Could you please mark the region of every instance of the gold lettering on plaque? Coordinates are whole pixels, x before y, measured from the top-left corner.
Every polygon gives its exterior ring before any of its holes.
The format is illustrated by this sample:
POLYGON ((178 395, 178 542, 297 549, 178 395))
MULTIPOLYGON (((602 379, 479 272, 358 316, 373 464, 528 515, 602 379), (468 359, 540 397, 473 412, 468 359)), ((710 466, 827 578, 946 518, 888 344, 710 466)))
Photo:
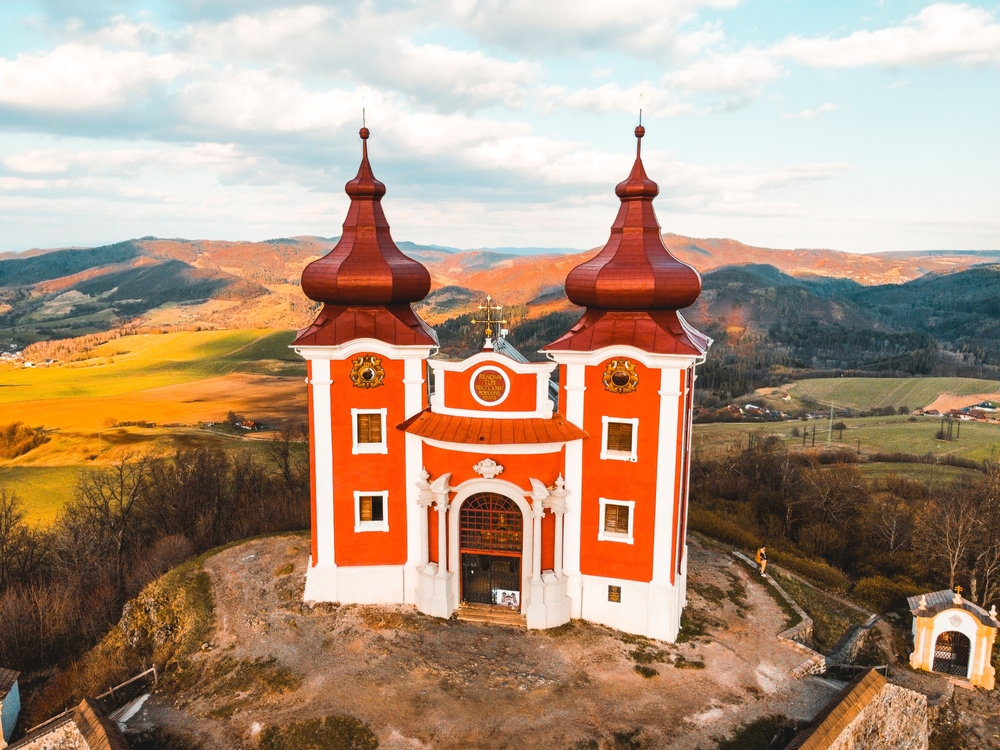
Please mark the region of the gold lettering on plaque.
POLYGON ((476 395, 483 401, 492 403, 501 400, 506 393, 507 385, 502 373, 496 370, 482 370, 476 374, 473 383, 473 388, 476 395))

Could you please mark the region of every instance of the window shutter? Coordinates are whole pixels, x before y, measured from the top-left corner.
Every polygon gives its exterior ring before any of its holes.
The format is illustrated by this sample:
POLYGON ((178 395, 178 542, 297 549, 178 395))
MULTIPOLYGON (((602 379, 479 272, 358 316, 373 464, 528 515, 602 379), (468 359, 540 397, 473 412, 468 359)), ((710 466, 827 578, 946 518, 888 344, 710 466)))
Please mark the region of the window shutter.
POLYGON ((607 429, 607 450, 632 453, 632 434, 633 424, 622 422, 609 422, 607 429))
POLYGON ((377 413, 371 414, 357 414, 357 421, 358 443, 382 443, 382 423, 381 414, 377 413))
POLYGON ((614 533, 627 534, 629 529, 629 507, 627 506, 608 503, 605 507, 605 532, 614 533))
POLYGON ((379 494, 374 496, 360 496, 358 501, 359 503, 359 519, 363 522, 380 522, 384 521, 384 497, 379 494))

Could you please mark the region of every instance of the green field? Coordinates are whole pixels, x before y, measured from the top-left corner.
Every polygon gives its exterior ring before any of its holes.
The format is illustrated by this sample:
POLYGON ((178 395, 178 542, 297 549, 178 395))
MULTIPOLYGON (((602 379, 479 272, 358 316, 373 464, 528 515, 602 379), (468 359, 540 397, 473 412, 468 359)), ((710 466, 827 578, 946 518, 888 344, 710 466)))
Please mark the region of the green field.
POLYGON ((83 466, 44 467, 26 466, 18 466, 12 467, 0 466, 0 488, 17 495, 21 499, 28 522, 38 525, 46 525, 52 523, 67 500, 71 497, 83 466))
MULTIPOLYGON (((292 360, 297 356, 286 347, 294 339, 294 331, 228 330, 135 335, 115 340, 99 346, 94 359, 60 365, 0 370, 0 404, 48 399, 105 397, 144 390, 232 373, 252 371, 261 366, 261 360, 292 360)), ((304 373, 304 366, 298 365, 298 371, 304 373)))
MULTIPOLYGON (((927 406, 944 393, 957 396, 1000 393, 1000 381, 965 378, 932 377, 928 378, 829 378, 800 380, 791 386, 775 389, 780 393, 786 393, 802 405, 828 408, 831 402, 839 408, 849 408, 857 411, 889 406, 895 407, 906 406, 911 410, 920 409, 927 406)), ((769 401, 780 407, 781 401, 769 397, 769 401)))
MULTIPOLYGON (((947 454, 978 461, 994 460, 1000 457, 1000 425, 976 422, 962 422, 960 438, 951 442, 934 439, 940 422, 934 417, 916 417, 912 422, 908 416, 842 419, 848 428, 839 440, 839 431, 834 431, 833 447, 857 450, 859 441, 862 455, 878 452, 903 452, 922 456, 929 453, 939 456, 947 454)), ((771 423, 720 423, 695 425, 693 436, 693 449, 696 455, 706 455, 724 450, 732 445, 746 447, 751 435, 779 435, 791 449, 802 449, 803 439, 790 437, 793 428, 810 431, 805 447, 811 448, 811 431, 816 428, 816 449, 826 448, 829 424, 827 420, 812 420, 771 423)))

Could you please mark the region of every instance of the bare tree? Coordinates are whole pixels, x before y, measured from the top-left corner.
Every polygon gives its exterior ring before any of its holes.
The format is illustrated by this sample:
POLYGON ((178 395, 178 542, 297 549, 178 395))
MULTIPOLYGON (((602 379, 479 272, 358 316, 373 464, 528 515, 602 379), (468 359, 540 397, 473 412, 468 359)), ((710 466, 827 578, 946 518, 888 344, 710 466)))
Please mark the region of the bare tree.
POLYGON ((141 505, 147 490, 153 459, 147 456, 128 453, 109 467, 81 474, 74 500, 67 509, 67 514, 88 528, 98 542, 106 542, 114 561, 113 570, 118 598, 125 596, 127 569, 131 554, 139 542, 144 518, 141 512, 141 505))
POLYGON ((914 529, 915 517, 913 508, 907 500, 887 492, 880 492, 873 495, 865 505, 862 516, 864 523, 877 543, 884 545, 888 552, 894 553, 907 548, 911 543, 914 529))
POLYGON ((967 484, 962 483, 928 503, 919 518, 917 538, 920 550, 931 564, 941 565, 947 573, 950 589, 954 589, 959 574, 963 571, 968 557, 979 534, 979 503, 974 489, 967 484))

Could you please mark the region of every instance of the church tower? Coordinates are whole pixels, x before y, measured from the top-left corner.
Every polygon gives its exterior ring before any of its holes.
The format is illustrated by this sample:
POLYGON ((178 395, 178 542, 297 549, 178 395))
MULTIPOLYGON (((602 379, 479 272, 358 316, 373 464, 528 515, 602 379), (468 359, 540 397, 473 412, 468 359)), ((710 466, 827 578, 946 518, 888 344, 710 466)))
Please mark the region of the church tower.
POLYGON ((307 266, 302 275, 303 293, 324 305, 314 324, 300 331, 292 347, 307 360, 312 480, 312 546, 305 591, 305 600, 380 603, 414 601, 415 582, 406 562, 419 556, 420 508, 414 499, 421 470, 420 439, 394 428, 427 407, 424 382, 427 357, 438 345, 436 334, 413 311, 410 304, 422 300, 430 290, 430 274, 420 263, 405 256, 394 243, 381 204, 386 185, 374 178, 367 154, 368 128, 361 128, 363 156, 357 176, 345 186, 351 201, 340 241, 329 254, 307 266))
POLYGON ((595 257, 573 269, 566 280, 567 297, 587 311, 571 330, 543 350, 560 366, 560 382, 566 419, 591 437, 566 445, 565 470, 566 496, 564 566, 573 616, 668 642, 677 639, 685 598, 687 561, 685 540, 695 366, 703 362, 711 340, 688 325, 678 311, 696 302, 702 287, 697 271, 673 257, 664 246, 652 203, 659 186, 647 177, 641 159, 641 140, 646 130, 636 127, 637 156, 629 177, 615 188, 621 204, 607 244, 595 257))

